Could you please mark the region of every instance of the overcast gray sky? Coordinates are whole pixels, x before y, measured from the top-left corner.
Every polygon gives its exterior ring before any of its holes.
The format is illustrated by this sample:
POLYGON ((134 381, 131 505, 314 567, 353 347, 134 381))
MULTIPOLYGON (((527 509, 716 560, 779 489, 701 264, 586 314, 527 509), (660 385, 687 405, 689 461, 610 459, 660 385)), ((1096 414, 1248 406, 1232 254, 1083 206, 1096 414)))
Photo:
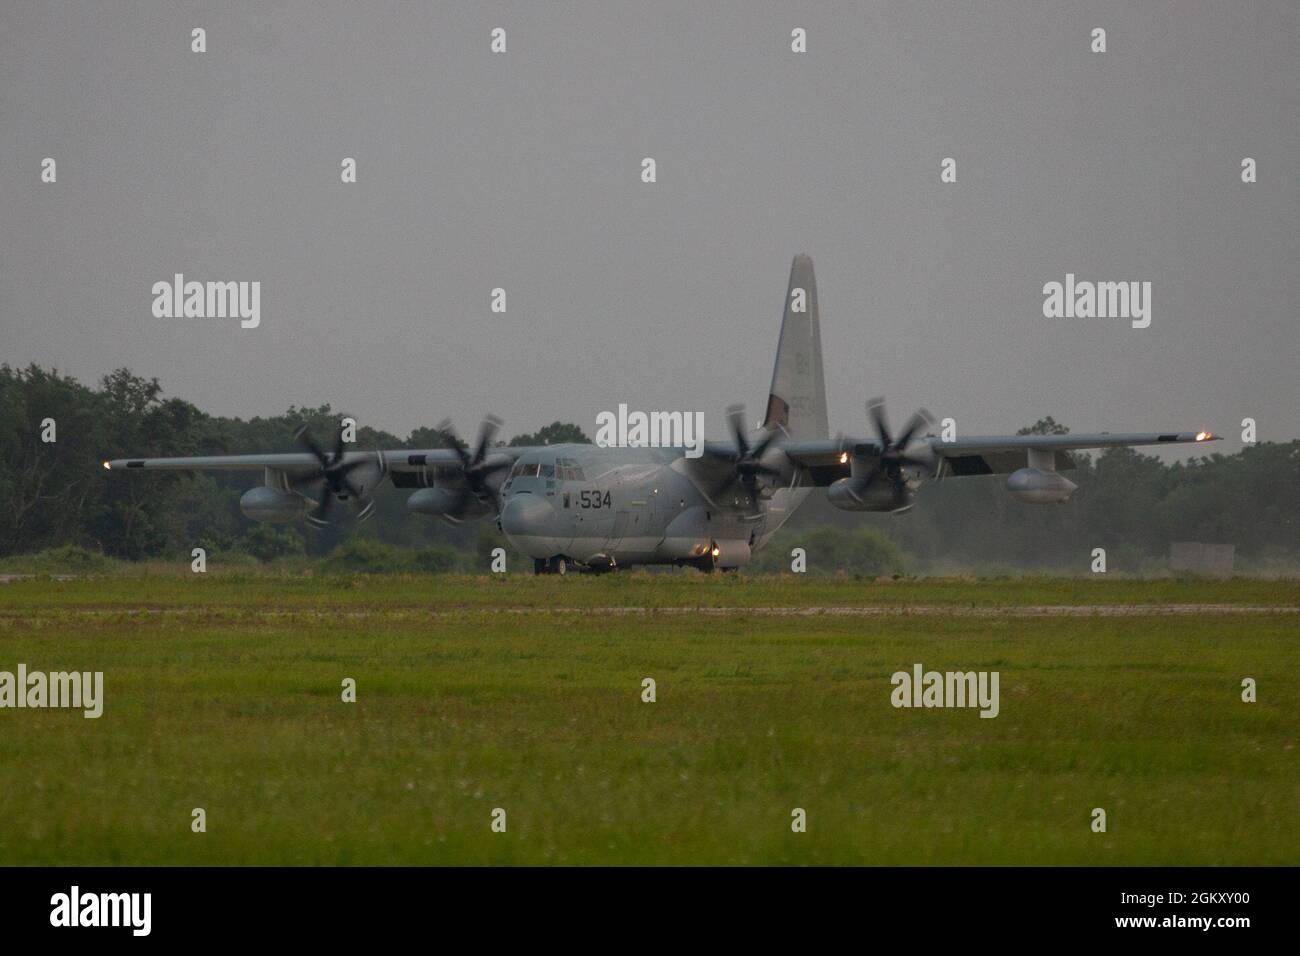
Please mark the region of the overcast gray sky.
POLYGON ((504 416, 508 435, 562 418, 592 430, 597 411, 617 408, 703 410, 710 436, 721 436, 725 405, 743 400, 757 419, 766 398, 791 256, 806 251, 816 262, 832 430, 866 433, 862 401, 884 393, 897 420, 919 405, 956 418, 963 434, 1011 431, 1048 413, 1077 431, 1215 427, 1237 442, 1242 417, 1257 418, 1262 440, 1297 438, 1300 240, 1300 3, 1234 3, 191 3, 5 4, 0 5, 0 361, 55 366, 88 382, 123 364, 212 413, 248 416, 326 402, 397 434, 451 415, 466 432, 489 410, 504 416), (150 288, 180 271, 193 280, 261 280, 261 328, 221 319, 155 319, 150 288), (1153 282, 1152 326, 1137 331, 1120 319, 1044 319, 1042 284, 1078 278, 1153 282), (342 157, 358 159, 359 183, 339 183, 342 157), (508 53, 489 53, 489 30, 507 29, 508 53), (809 53, 790 53, 792 28, 807 28, 809 53), (508 313, 489 312, 490 289, 507 289, 508 313), (940 160, 957 159, 957 184, 940 184, 940 160), (206 28, 208 52, 190 53, 191 28, 206 28), (43 157, 57 159, 57 184, 39 182, 43 157), (644 156, 657 159, 658 183, 639 182, 644 156), (1091 28, 1107 29, 1107 53, 1090 52, 1091 28), (1258 160, 1258 183, 1241 183, 1240 161, 1258 160))

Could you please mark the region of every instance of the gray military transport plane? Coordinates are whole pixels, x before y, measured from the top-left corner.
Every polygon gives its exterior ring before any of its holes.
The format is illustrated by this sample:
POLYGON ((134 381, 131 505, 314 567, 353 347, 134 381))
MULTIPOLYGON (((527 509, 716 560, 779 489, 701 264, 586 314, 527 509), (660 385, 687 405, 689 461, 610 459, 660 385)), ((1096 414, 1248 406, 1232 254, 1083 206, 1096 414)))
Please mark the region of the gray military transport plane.
POLYGON ((1007 473, 1006 490, 1019 500, 1036 503, 1064 502, 1077 487, 1059 472, 1073 467, 1072 450, 1210 441, 1216 437, 1206 431, 964 437, 949 441, 920 433, 929 422, 920 412, 897 434, 889 429, 880 399, 866 406, 876 434, 872 439, 829 436, 817 299, 812 260, 803 254, 793 260, 771 388, 762 426, 749 431, 740 406, 729 408, 730 442, 705 442, 702 456, 691 458, 680 448, 563 444, 535 447, 505 447, 492 444, 500 421, 488 417, 472 450, 455 439, 448 426, 441 426, 455 447, 429 450, 345 451, 342 436, 328 453, 304 428, 297 436, 303 451, 280 454, 114 460, 104 464, 110 471, 212 469, 262 471, 264 483, 243 495, 240 508, 251 520, 283 522, 303 518, 322 525, 335 498, 348 503, 361 520, 373 511, 372 495, 384 479, 412 492, 406 504, 411 512, 453 520, 493 516, 513 546, 533 559, 536 573, 565 573, 571 569, 602 571, 639 564, 690 565, 706 570, 739 568, 773 536, 814 488, 825 488, 828 501, 844 511, 898 512, 910 507, 920 480, 1007 473))

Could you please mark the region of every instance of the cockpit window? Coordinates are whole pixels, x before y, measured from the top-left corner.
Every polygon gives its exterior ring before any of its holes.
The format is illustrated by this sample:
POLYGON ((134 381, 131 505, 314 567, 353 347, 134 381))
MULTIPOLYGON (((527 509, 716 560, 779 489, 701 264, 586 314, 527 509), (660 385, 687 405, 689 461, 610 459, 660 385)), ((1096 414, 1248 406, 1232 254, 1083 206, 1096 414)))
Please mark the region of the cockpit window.
POLYGON ((528 463, 520 461, 515 464, 511 471, 509 476, 511 479, 519 477, 533 477, 537 476, 539 469, 539 464, 534 462, 528 463))
POLYGON ((548 464, 540 464, 539 476, 543 478, 553 479, 555 476, 555 466, 548 464))
POLYGON ((577 466, 576 460, 569 458, 558 458, 556 462, 555 473, 558 478, 563 481, 581 481, 585 480, 583 473, 581 468, 577 466))

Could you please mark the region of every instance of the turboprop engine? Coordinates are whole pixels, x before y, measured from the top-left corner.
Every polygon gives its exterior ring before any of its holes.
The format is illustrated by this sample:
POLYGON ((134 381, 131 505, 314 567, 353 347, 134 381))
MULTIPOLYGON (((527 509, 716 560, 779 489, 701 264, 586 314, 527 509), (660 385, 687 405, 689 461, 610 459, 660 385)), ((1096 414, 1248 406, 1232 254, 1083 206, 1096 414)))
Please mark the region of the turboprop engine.
POLYGON ((308 504, 307 499, 297 493, 263 486, 251 489, 240 498, 240 508, 244 515, 253 521, 280 523, 294 521, 303 515, 308 504))
POLYGON ((1061 503, 1067 501, 1078 486, 1054 471, 1048 471, 1033 467, 1026 467, 1012 473, 1006 483, 1007 490, 1018 500, 1034 504, 1061 503))
POLYGON ((934 473, 933 455, 923 442, 913 450, 912 445, 920 431, 928 422, 928 416, 919 410, 897 436, 891 434, 884 411, 884 400, 878 398, 867 402, 867 411, 878 437, 876 443, 852 446, 845 455, 850 464, 851 476, 834 481, 827 489, 827 500, 840 510, 890 512, 906 510, 912 503, 915 486, 920 476, 934 473))
POLYGON ((734 443, 733 449, 721 449, 706 446, 705 455, 730 466, 723 478, 709 492, 710 499, 721 500, 730 497, 732 503, 742 505, 752 512, 761 510, 760 500, 768 486, 775 486, 786 479, 787 474, 777 463, 783 456, 773 455, 766 462, 764 457, 780 436, 777 430, 766 431, 752 446, 746 436, 744 406, 737 404, 727 408, 727 417, 734 443))
POLYGON ((307 425, 303 424, 295 433, 295 440, 316 458, 318 465, 307 471, 295 474, 286 481, 290 490, 320 483, 316 493, 316 507, 307 514, 308 523, 322 528, 328 525, 330 512, 336 499, 349 501, 358 521, 365 520, 373 514, 374 504, 373 491, 386 474, 386 468, 381 454, 365 455, 345 454, 345 429, 340 425, 332 453, 326 451, 315 439, 307 425))
POLYGON ((492 453, 491 443, 501 423, 500 419, 489 414, 481 425, 477 441, 472 452, 459 441, 449 421, 444 419, 437 427, 461 462, 459 486, 450 488, 439 486, 418 490, 407 499, 407 507, 411 512, 440 517, 455 524, 463 517, 500 513, 502 504, 498 488, 498 474, 511 468, 513 459, 507 455, 492 453))

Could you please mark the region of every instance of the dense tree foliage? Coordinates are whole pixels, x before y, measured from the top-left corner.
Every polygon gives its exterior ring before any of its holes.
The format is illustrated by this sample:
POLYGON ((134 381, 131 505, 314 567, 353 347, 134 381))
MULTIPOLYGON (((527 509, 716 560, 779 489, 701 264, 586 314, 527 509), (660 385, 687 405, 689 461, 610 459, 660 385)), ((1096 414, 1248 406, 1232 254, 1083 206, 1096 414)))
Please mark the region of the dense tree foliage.
MULTIPOLYGON (((377 496, 377 517, 357 529, 344 519, 322 532, 249 522, 238 509, 238 499, 261 478, 248 472, 106 474, 101 463, 108 458, 275 452, 294 448, 293 432, 305 421, 323 441, 333 435, 343 414, 328 407, 292 407, 279 416, 246 420, 209 416, 187 401, 164 396, 158 381, 117 369, 93 389, 53 370, 0 366, 0 557, 76 545, 117 557, 186 559, 194 545, 269 561, 282 556, 328 554, 340 568, 380 561, 369 541, 393 546, 386 561, 411 570, 486 566, 491 549, 504 543, 490 521, 456 526, 406 513, 406 492, 386 486, 377 496), (55 442, 42 441, 45 420, 54 420, 55 442)), ((1037 506, 1017 502, 1003 490, 1004 477, 947 480, 925 486, 913 511, 901 516, 848 514, 836 511, 815 493, 780 538, 779 547, 807 546, 811 571, 841 559, 864 573, 899 570, 956 570, 1002 564, 1011 567, 1070 570, 1086 566, 1092 547, 1105 547, 1115 569, 1136 570, 1166 555, 1172 541, 1233 543, 1244 561, 1295 567, 1300 561, 1300 441, 1169 464, 1128 448, 1077 456, 1080 467, 1070 475, 1081 489, 1067 505, 1037 506)), ((448 437, 434 428, 419 428, 405 438, 361 425, 354 448, 444 448, 448 437)), ((515 436, 512 445, 589 440, 576 425, 554 422, 535 434, 515 436)), ((1021 433, 1060 434, 1065 428, 1047 416, 1021 433)), ((774 546, 773 568, 789 565, 774 546)))
POLYGON ((552 444, 573 443, 590 444, 591 440, 586 435, 579 426, 557 421, 540 429, 537 433, 520 435, 510 440, 509 445, 516 446, 547 445, 552 444))

